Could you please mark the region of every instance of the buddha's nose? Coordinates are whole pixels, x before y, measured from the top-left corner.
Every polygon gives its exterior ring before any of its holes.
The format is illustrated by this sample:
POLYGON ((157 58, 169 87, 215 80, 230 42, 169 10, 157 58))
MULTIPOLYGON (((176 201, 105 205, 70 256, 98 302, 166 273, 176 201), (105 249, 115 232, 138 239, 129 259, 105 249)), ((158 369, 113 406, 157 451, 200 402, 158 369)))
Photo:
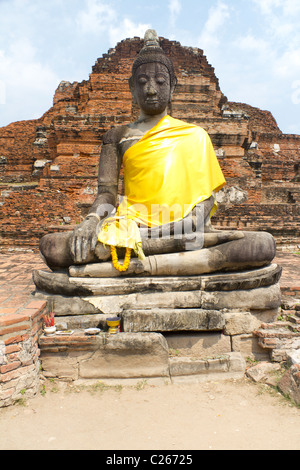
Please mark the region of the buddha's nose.
POLYGON ((152 84, 154 83, 150 83, 148 86, 147 90, 147 94, 152 96, 157 94, 157 91, 154 85, 152 84))

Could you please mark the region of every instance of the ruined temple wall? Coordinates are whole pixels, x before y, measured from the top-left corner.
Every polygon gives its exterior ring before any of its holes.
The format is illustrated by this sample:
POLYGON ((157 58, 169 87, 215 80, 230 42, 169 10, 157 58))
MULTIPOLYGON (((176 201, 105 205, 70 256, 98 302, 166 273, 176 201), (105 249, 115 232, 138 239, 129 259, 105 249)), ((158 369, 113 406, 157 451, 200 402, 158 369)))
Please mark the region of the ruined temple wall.
POLYGON ((13 123, 3 128, 0 128, 0 183, 14 182, 31 180, 32 171, 35 158, 35 153, 34 142, 36 138, 36 127, 39 121, 37 120, 30 120, 13 123))

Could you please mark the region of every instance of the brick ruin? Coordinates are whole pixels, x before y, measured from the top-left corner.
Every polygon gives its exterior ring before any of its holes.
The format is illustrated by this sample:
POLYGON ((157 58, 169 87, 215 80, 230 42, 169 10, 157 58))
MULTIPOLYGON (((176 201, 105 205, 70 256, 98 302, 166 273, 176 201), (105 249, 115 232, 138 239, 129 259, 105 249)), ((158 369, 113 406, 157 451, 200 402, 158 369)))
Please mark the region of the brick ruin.
MULTIPOLYGON (((103 134, 111 127, 127 123, 133 120, 138 111, 132 103, 128 84, 132 63, 142 46, 140 37, 122 41, 96 61, 88 80, 80 82, 61 82, 55 92, 52 107, 39 119, 12 123, 0 129, 0 247, 4 250, 10 247, 29 247, 36 249, 41 236, 52 231, 70 229, 82 220, 95 197, 97 189, 97 169, 103 134)), ((271 113, 240 103, 231 102, 223 95, 213 69, 200 49, 184 47, 177 42, 161 38, 161 46, 173 60, 178 80, 170 114, 174 117, 202 126, 210 135, 227 182, 225 189, 218 194, 219 208, 213 222, 216 228, 270 231, 276 238, 279 246, 297 246, 300 242, 300 135, 283 135, 271 113)))

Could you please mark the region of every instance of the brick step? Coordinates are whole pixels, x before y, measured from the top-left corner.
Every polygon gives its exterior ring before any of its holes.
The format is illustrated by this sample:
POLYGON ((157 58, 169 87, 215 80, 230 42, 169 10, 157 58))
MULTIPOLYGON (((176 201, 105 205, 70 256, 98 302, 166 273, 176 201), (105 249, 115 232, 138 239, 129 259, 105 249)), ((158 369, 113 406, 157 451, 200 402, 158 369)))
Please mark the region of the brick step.
POLYGON ((258 337, 258 342, 259 346, 266 350, 270 351, 271 359, 276 362, 288 361, 289 355, 300 349, 300 323, 298 319, 295 323, 292 321, 279 321, 268 324, 262 324, 260 329, 253 332, 254 335, 258 337))

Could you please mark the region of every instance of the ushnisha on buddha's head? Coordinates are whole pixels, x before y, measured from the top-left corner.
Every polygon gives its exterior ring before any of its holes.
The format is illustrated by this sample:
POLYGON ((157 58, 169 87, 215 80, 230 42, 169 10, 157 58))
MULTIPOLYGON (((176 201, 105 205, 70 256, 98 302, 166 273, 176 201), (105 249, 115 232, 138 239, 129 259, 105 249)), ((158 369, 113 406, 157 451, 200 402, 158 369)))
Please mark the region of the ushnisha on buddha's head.
POLYGON ((129 80, 130 87, 134 102, 140 107, 141 111, 147 115, 154 115, 162 113, 167 107, 171 100, 177 81, 172 62, 166 55, 160 46, 158 36, 154 30, 149 30, 145 33, 144 42, 144 46, 135 60, 132 69, 132 74, 129 80))

